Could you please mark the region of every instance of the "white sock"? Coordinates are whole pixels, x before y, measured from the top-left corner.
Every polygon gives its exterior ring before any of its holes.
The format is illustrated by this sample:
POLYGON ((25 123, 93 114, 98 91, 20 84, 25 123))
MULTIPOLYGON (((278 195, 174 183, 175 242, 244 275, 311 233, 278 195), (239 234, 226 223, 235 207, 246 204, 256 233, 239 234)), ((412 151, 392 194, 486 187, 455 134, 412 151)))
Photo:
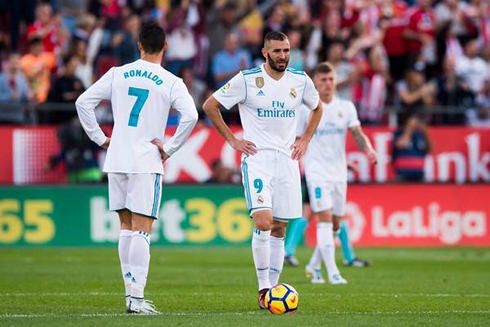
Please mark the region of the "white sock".
POLYGON ((134 231, 132 234, 132 238, 129 256, 129 260, 131 267, 131 297, 136 298, 144 298, 144 288, 146 284, 149 267, 150 257, 150 234, 143 231, 134 231))
POLYGON ((270 267, 269 276, 270 286, 274 286, 278 284, 279 278, 282 271, 284 260, 285 253, 284 242, 284 238, 280 238, 270 235, 270 267))
POLYGON ((129 230, 121 230, 120 233, 118 246, 118 250, 121 267, 121 270, 125 287, 125 293, 126 297, 130 296, 131 288, 131 276, 129 260, 129 255, 133 231, 129 230))
POLYGON ((258 279, 259 286, 259 290, 271 287, 269 278, 270 256, 271 253, 270 248, 270 237, 271 231, 264 231, 258 230, 254 228, 253 232, 252 245, 252 249, 254 262, 258 279))
POLYGON ((322 260, 320 251, 318 245, 315 248, 313 253, 308 264, 311 268, 316 269, 321 269, 321 260, 322 260))
POLYGON ((325 263, 327 270, 328 276, 331 277, 334 275, 339 274, 339 271, 335 261, 335 247, 333 233, 333 223, 319 222, 317 225, 317 246, 325 263))

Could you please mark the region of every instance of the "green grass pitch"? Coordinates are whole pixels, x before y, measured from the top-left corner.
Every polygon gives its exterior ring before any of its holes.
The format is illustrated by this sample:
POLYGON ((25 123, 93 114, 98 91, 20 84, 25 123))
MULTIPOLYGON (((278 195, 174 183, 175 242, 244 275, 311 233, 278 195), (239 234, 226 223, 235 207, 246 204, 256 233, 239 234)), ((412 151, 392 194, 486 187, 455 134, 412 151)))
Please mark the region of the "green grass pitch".
MULTIPOLYGON (((285 268, 281 280, 294 286, 299 291, 300 305, 298 312, 292 315, 274 315, 258 310, 256 302, 256 282, 250 247, 152 248, 150 274, 146 294, 164 314, 157 316, 125 315, 123 289, 116 247, 108 248, 44 248, 0 249, 0 326, 214 326, 467 326, 490 326, 490 251, 486 249, 358 249, 358 255, 373 261, 374 265, 368 268, 341 268, 342 275, 350 282, 343 286, 311 285, 304 275, 303 268, 285 268)), ((298 257, 305 263, 312 250, 301 249, 298 257)))

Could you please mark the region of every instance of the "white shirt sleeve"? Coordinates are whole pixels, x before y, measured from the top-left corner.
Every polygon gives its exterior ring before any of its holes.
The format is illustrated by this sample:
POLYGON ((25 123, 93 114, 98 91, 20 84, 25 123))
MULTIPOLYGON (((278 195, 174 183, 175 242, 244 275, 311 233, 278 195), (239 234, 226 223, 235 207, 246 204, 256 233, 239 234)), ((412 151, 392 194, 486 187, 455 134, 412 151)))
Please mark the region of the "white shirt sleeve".
POLYGON ((100 146, 108 139, 97 122, 95 114, 95 109, 102 100, 110 100, 112 91, 112 82, 115 68, 113 67, 83 93, 75 102, 76 109, 83 128, 91 140, 100 146))
POLYGON ((347 125, 348 123, 348 128, 354 127, 356 126, 360 126, 361 124, 358 118, 357 111, 353 103, 349 101, 346 101, 347 111, 347 116, 348 120, 347 125))
POLYGON ((192 131, 198 120, 198 113, 194 102, 185 85, 181 79, 178 79, 172 87, 170 96, 171 98, 171 107, 179 112, 181 116, 177 129, 173 136, 163 146, 164 151, 170 156, 182 147, 192 131))
POLYGON ((296 134, 297 137, 300 137, 304 134, 308 120, 310 111, 303 105, 301 105, 298 111, 298 116, 296 134))
POLYGON ((303 95, 302 103, 304 103, 309 110, 314 110, 318 107, 319 103, 319 95, 315 87, 313 82, 310 77, 306 75, 306 82, 305 89, 303 95))
POLYGON ((222 87, 216 91, 215 91, 213 95, 216 99, 224 107, 229 110, 234 106, 239 103, 243 103, 246 99, 247 94, 245 78, 241 71, 236 75, 222 87))

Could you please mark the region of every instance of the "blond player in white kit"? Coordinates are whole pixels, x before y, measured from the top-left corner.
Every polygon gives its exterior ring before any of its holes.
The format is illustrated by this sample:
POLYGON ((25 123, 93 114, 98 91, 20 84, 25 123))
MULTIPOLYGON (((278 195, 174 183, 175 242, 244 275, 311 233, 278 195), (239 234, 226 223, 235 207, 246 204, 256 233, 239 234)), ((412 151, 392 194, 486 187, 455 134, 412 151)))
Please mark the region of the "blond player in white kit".
POLYGON ((154 22, 143 25, 140 32, 138 45, 141 55, 141 59, 127 65, 112 68, 77 99, 76 106, 82 125, 91 140, 108 150, 103 170, 108 173, 109 185, 109 207, 118 213, 121 225, 118 250, 126 293, 126 307, 128 313, 155 314, 159 313, 150 301, 144 300, 144 289, 146 284, 150 259, 150 238, 152 222, 158 217, 162 186, 163 162, 182 146, 196 124, 198 116, 195 105, 182 80, 164 69, 161 64, 166 44, 164 30, 154 22), (107 137, 97 123, 94 110, 101 100, 111 100, 114 119, 112 138, 107 137), (170 108, 177 110, 181 116, 178 128, 172 138, 163 145, 162 141, 170 108))
MULTIPOLYGON (((347 167, 345 146, 347 131, 350 131, 360 149, 365 152, 371 163, 375 164, 377 160, 377 155, 366 135, 362 131, 355 106, 352 102, 335 96, 337 81, 335 71, 329 63, 321 63, 315 69, 313 80, 319 93, 324 110, 323 115, 304 157, 303 162, 312 211, 318 214, 317 233, 317 245, 310 261, 306 268, 307 275, 309 275, 313 283, 324 283, 320 270, 322 258, 327 268, 328 278, 330 283, 335 285, 348 283, 340 274, 335 261, 335 249, 333 229, 333 223, 339 221, 345 214, 347 183, 347 167)), ((298 126, 298 137, 302 136, 307 125, 308 113, 304 108, 300 114, 300 122, 298 126)))
POLYGON ((286 35, 280 32, 270 32, 265 37, 262 53, 267 62, 256 68, 240 72, 221 88, 208 98, 203 107, 213 124, 229 144, 236 150, 242 152, 242 179, 245 191, 245 196, 254 224, 252 243, 253 256, 259 285, 258 301, 260 308, 264 309, 264 295, 270 287, 276 285, 283 267, 285 230, 288 221, 302 216, 301 187, 298 160, 304 153, 322 115, 322 107, 316 90, 311 79, 303 72, 287 68, 289 58, 290 46, 286 35), (221 105, 228 109, 238 105, 244 134, 243 139, 237 139, 222 119, 219 109, 221 105), (309 120, 302 137, 295 141, 299 109, 302 104, 310 111, 309 120))

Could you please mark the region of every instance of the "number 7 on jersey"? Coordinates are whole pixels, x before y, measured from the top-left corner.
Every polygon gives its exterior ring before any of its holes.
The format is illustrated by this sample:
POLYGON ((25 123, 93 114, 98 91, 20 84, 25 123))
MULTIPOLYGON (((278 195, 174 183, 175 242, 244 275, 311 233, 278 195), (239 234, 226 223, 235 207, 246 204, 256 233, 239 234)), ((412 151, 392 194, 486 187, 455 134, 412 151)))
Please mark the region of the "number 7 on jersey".
POLYGON ((136 96, 137 98, 131 111, 129 119, 128 126, 135 127, 137 127, 139 116, 144 104, 148 98, 149 92, 149 90, 145 89, 130 87, 129 87, 128 91, 128 95, 132 96, 136 96))

